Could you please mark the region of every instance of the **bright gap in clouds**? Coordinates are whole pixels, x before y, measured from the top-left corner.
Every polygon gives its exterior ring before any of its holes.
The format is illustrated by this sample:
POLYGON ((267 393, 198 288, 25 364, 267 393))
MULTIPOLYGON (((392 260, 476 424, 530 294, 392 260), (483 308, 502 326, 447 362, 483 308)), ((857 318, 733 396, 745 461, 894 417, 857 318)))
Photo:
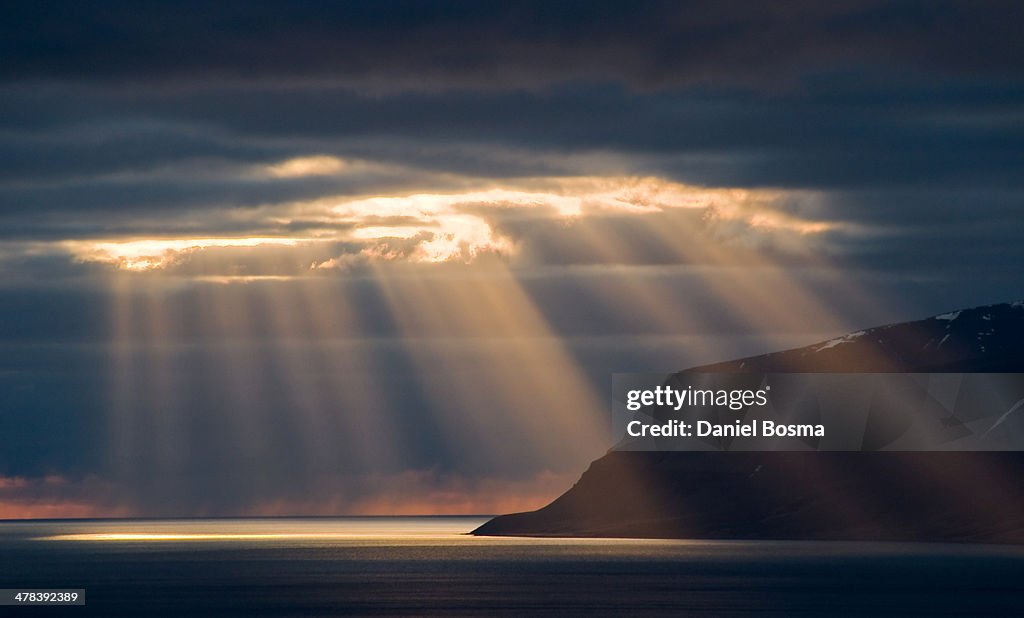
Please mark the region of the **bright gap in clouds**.
POLYGON ((99 262, 113 265, 122 270, 135 271, 157 270, 170 265, 181 255, 210 248, 277 246, 292 246, 301 241, 291 238, 247 237, 249 238, 183 238, 161 239, 139 239, 123 241, 66 241, 61 244, 74 255, 77 260, 84 262, 99 262))
MULTIPOLYGON (((649 224, 648 234, 656 237, 662 224, 657 217, 689 212, 691 225, 705 233, 704 242, 758 248, 766 245, 792 253, 808 253, 819 237, 834 231, 853 231, 849 225, 819 218, 821 197, 813 192, 697 187, 653 177, 528 177, 504 183, 508 186, 474 188, 456 192, 417 192, 406 194, 324 198, 227 211, 224 221, 209 221, 210 228, 230 224, 240 231, 237 237, 210 236, 158 238, 135 236, 60 241, 59 248, 71 254, 76 261, 106 264, 125 271, 165 271, 198 254, 255 255, 268 248, 293 247, 294 252, 275 253, 275 261, 292 257, 307 271, 344 269, 355 264, 379 261, 434 263, 446 262, 469 263, 484 255, 496 255, 513 260, 520 255, 524 239, 509 231, 537 221, 562 232, 574 242, 585 236, 587 224, 612 218, 625 223, 649 224)), ((268 168, 269 173, 281 176, 328 174, 345 169, 345 163, 327 156, 291 159, 268 168)), ((244 276, 275 274, 253 271, 251 264, 244 276)))
POLYGON ((290 159, 261 168, 268 176, 276 178, 287 178, 328 175, 336 174, 346 169, 347 165, 343 160, 335 157, 323 155, 300 157, 290 159))

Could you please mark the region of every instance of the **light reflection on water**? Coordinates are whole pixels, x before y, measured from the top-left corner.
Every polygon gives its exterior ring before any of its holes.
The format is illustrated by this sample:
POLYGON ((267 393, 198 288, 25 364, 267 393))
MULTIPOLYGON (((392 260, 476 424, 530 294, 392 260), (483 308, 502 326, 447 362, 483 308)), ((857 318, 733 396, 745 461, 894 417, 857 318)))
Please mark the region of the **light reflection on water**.
POLYGON ((184 541, 287 541, 370 540, 452 539, 466 534, 487 520, 483 517, 354 517, 350 518, 255 518, 221 519, 143 520, 117 520, 34 523, 23 524, 26 534, 44 525, 51 533, 29 538, 40 541, 120 541, 143 542, 184 541))
POLYGON ((202 542, 217 542, 229 547, 233 545, 318 546, 370 545, 383 547, 418 546, 456 546, 469 550, 488 547, 546 553, 560 549, 577 556, 592 555, 641 556, 652 559, 714 558, 718 559, 770 557, 776 560, 806 556, 859 556, 910 555, 997 555, 1024 558, 1024 546, 952 544, 794 541, 731 541, 546 537, 478 537, 468 534, 490 518, 469 516, 449 517, 428 517, 255 518, 183 519, 8 521, 0 523, 0 546, 5 541, 108 543, 169 548, 176 544, 189 545, 202 542))
POLYGON ((755 612, 781 615, 835 613, 1016 614, 1024 594, 1024 547, 944 544, 473 537, 466 534, 487 518, 455 517, 346 518, 129 520, 0 522, 0 581, 3 587, 65 587, 86 589, 86 607, 76 609, 76 616, 297 616, 351 614, 477 615, 536 613, 746 615, 755 612))
POLYGON ((521 554, 550 557, 613 556, 622 557, 677 558, 684 554, 694 557, 710 553, 734 553, 728 542, 649 539, 572 538, 564 537, 479 537, 468 534, 489 519, 489 517, 354 517, 332 518, 275 518, 55 521, 23 522, 0 522, 0 539, 50 543, 80 544, 86 547, 106 544, 121 547, 126 551, 144 551, 148 548, 170 550, 206 544, 226 549, 246 547, 288 548, 316 547, 320 548, 373 547, 390 550, 400 548, 453 549, 474 557, 490 551, 492 555, 508 558, 521 554))

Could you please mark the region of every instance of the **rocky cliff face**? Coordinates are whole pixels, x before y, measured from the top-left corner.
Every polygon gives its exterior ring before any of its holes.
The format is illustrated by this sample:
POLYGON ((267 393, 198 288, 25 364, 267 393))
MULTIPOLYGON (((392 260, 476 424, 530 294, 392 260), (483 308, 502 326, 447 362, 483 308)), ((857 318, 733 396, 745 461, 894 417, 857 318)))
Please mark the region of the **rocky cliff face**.
MULTIPOLYGON (((1024 543, 1024 452, 715 452, 611 452, 592 464, 575 486, 549 505, 536 511, 496 517, 474 532, 481 535, 522 535, 742 539, 750 538, 797 539, 961 541, 1024 543)), ((702 372, 1024 372, 1024 303, 1018 302, 953 312, 922 320, 870 329, 802 348, 690 369, 702 372)))

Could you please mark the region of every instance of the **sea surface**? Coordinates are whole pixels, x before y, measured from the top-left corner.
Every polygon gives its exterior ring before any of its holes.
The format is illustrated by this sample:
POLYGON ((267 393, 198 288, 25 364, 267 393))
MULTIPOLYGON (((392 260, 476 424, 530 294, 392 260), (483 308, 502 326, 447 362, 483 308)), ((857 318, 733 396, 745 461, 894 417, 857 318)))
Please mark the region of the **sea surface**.
POLYGON ((465 535, 484 518, 334 518, 56 521, 0 522, 0 588, 85 588, 86 606, 56 608, 0 607, 0 615, 53 616, 200 616, 479 615, 545 613, 562 615, 653 614, 734 616, 761 613, 772 615, 1024 615, 1024 547, 934 544, 482 538, 465 535))

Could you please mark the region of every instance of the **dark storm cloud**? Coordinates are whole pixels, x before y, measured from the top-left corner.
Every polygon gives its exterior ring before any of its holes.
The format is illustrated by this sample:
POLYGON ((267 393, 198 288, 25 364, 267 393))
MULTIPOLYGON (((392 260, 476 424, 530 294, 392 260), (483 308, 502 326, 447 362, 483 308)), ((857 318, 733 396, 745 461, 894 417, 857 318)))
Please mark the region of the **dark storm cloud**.
MULTIPOLYGON (((454 189, 476 178, 599 173, 655 174, 699 185, 813 188, 849 194, 873 190, 874 200, 845 200, 843 208, 823 215, 835 218, 907 218, 910 212, 922 224, 918 208, 900 205, 903 190, 976 192, 949 209, 966 217, 1020 189, 1024 163, 1018 155, 1024 139, 1024 88, 984 85, 906 85, 852 90, 837 78, 809 90, 777 96, 679 91, 634 94, 615 86, 564 87, 541 93, 404 93, 371 97, 337 89, 213 90, 187 94, 121 96, 69 87, 33 104, 37 128, 10 128, 0 139, 0 208, 7 234, 54 236, 57 212, 73 220, 82 213, 118 213, 123 217, 248 207, 332 195, 454 189), (300 178, 241 178, 238 171, 309 153, 361 158, 392 167, 348 176, 300 178), (66 101, 83 100, 80 108, 66 101)), ((8 91, 8 102, 41 96, 21 88, 8 91)))
POLYGON ((0 53, 5 59, 0 77, 12 80, 43 78, 71 79, 184 80, 227 78, 321 79, 330 78, 406 83, 432 88, 460 85, 534 84, 568 79, 615 78, 642 85, 699 81, 725 82, 798 77, 801 70, 872 62, 927 70, 1020 75, 1024 51, 1018 29, 1024 10, 1015 2, 855 2, 851 3, 779 2, 762 5, 739 2, 437 2, 395 1, 367 3, 199 2, 150 3, 110 2, 97 5, 74 2, 39 2, 8 6, 0 23, 0 53))
MULTIPOLYGON (((44 182, 30 185, 18 184, 7 187, 0 186, 0 216, 28 213, 39 215, 49 211, 104 214, 116 213, 126 218, 142 213, 182 215, 193 209, 211 211, 312 199, 328 195, 340 196, 399 190, 425 186, 425 178, 414 170, 406 170, 402 173, 367 173, 354 177, 313 177, 285 179, 248 178, 229 172, 220 177, 203 177, 186 169, 178 172, 147 177, 132 176, 69 179, 65 182, 44 182)), ((169 221, 171 227, 177 227, 174 221, 169 221)), ((434 185, 446 186, 443 182, 434 185)))
MULTIPOLYGON (((950 206, 964 215, 1019 189, 1024 164, 1018 155, 1024 138, 1023 44, 1015 29, 1024 11, 1018 3, 859 2, 840 5, 788 1, 760 7, 746 3, 441 3, 389 2, 369 4, 121 4, 39 3, 9 7, 1 23, 0 116, 0 213, 8 239, 86 235, 102 215, 133 219, 242 208, 335 194, 451 189, 454 173, 469 179, 595 173, 655 174, 699 185, 797 187, 847 193, 875 190, 874 202, 845 201, 842 209, 822 216, 883 223, 906 216, 897 194, 905 187, 975 190, 971 205, 950 206), (360 158, 400 167, 399 173, 340 178, 239 179, 233 170, 310 154, 360 158)), ((210 232, 224 229, 210 216, 210 232)))
POLYGON ((863 149, 947 147, 1007 148, 1021 139, 1020 107, 1024 97, 1024 85, 908 81, 896 78, 851 85, 849 76, 837 75, 786 93, 685 90, 637 93, 612 85, 564 85, 540 92, 510 92, 396 93, 372 96, 343 89, 314 86, 283 88, 210 88, 188 93, 99 91, 69 87, 55 88, 47 97, 23 87, 6 89, 0 105, 25 109, 22 115, 5 110, 9 144, 19 150, 19 159, 36 159, 47 142, 16 136, 45 131, 50 140, 59 139, 78 149, 95 148, 144 155, 139 144, 169 142, 163 150, 194 156, 203 151, 229 159, 235 152, 250 160, 276 156, 335 141, 337 147, 358 148, 371 138, 391 140, 445 140, 531 146, 568 150, 608 148, 639 152, 662 153, 771 149, 794 152, 831 143, 863 149), (93 135, 70 131, 68 127, 91 126, 93 135))
MULTIPOLYGON (((529 176, 625 174, 656 175, 698 185, 824 190, 828 198, 804 214, 816 220, 856 224, 883 234, 827 236, 829 255, 863 266, 963 272, 1005 254, 1001 268, 1023 256, 1013 244, 1024 176, 1024 89, 1017 3, 862 3, 827 6, 816 3, 776 3, 769 8, 727 3, 583 3, 525 4, 391 3, 288 7, 269 4, 148 5, 144 11, 116 3, 95 7, 46 3, 8 8, 0 93, 0 236, 10 243, 98 237, 275 235, 353 226, 292 217, 290 224, 238 213, 283 203, 333 196, 443 191, 529 176), (314 154, 369 161, 379 167, 352 174, 283 178, 249 173, 286 159, 314 154)), ((491 220, 526 251, 525 264, 609 263, 567 229, 540 217, 520 223, 491 220)), ((671 264, 673 249, 648 241, 648 223, 624 216, 579 224, 574 229, 619 237, 631 248, 627 263, 671 264)), ((70 277, 89 269, 47 253, 26 258, 9 245, 3 256, 6 275, 31 272, 70 277)), ((227 248, 239 257, 212 269, 196 254, 176 267, 217 273, 253 260, 227 248)), ((290 273, 326 256, 318 248, 287 262, 290 273)))

